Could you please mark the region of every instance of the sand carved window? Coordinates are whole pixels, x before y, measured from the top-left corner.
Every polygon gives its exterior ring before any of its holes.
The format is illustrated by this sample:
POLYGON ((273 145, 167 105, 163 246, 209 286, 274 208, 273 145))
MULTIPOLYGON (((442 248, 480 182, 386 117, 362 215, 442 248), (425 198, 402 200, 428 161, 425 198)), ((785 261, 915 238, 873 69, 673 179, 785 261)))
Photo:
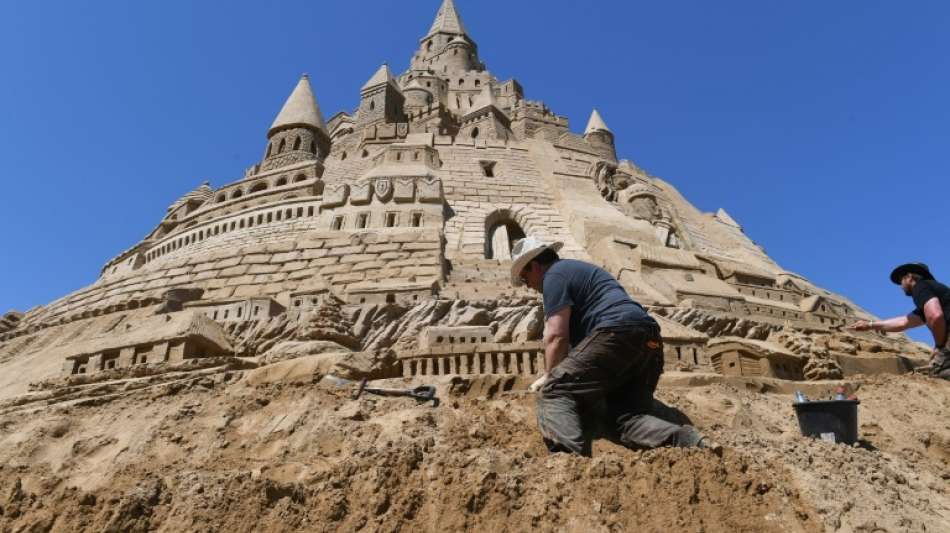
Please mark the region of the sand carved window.
POLYGON ((423 214, 418 212, 413 212, 411 218, 411 227, 423 227, 423 214))
POLYGON ((288 181, 286 176, 281 176, 275 183, 275 187, 278 187, 287 185, 288 181))
POLYGON ((356 229, 362 229, 366 228, 368 223, 369 217, 369 213, 362 213, 357 216, 356 223, 356 229))
POLYGON ((254 193, 263 191, 267 190, 267 183, 265 182, 260 182, 251 187, 249 193, 254 193))
POLYGON ((484 160, 479 162, 482 172, 485 177, 495 177, 494 170, 496 165, 496 161, 490 161, 484 160))
POLYGON ((397 224, 397 213, 391 212, 386 214, 385 221, 385 227, 395 227, 397 224))
POLYGON ((299 150, 301 145, 301 139, 299 136, 295 138, 295 139, 293 147, 293 150, 299 150))
POLYGON ((278 154, 283 153, 284 150, 286 145, 286 139, 282 139, 279 145, 278 150, 278 154))
POLYGON ((307 180, 307 176, 304 174, 299 174, 294 178, 293 182, 296 183, 300 182, 305 181, 307 180))
POLYGON ((342 230, 344 226, 344 216, 335 216, 331 223, 331 230, 342 230))

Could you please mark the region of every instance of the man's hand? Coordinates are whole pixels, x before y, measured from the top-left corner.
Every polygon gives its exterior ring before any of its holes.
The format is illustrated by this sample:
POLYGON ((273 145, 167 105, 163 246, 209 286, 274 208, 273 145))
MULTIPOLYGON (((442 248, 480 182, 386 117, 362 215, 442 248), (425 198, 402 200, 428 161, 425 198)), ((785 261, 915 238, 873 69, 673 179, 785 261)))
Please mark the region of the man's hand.
POLYGON ((865 320, 859 320, 847 328, 855 331, 868 331, 872 329, 872 322, 865 320))
POLYGON ((544 385, 547 381, 549 377, 548 373, 544 373, 534 382, 530 385, 529 389, 533 392, 538 392, 544 385))

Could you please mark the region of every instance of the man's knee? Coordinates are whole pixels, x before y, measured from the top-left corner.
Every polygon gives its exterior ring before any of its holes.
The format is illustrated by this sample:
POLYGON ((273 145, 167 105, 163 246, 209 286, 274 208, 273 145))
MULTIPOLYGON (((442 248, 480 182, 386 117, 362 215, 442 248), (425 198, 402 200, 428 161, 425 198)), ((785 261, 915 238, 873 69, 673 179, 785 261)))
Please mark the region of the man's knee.
POLYGON ((571 399, 556 395, 550 395, 542 393, 538 398, 537 407, 538 425, 544 442, 549 451, 574 453, 587 456, 591 455, 591 447, 577 412, 578 406, 571 399))

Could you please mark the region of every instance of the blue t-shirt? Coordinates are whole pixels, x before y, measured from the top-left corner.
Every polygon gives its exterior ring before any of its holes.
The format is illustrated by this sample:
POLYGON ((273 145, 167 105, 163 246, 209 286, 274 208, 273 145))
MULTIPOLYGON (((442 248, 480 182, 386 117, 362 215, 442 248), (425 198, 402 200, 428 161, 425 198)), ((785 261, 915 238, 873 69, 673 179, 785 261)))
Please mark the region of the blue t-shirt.
POLYGON ((544 313, 547 318, 566 307, 571 306, 570 326, 570 345, 575 346, 596 329, 640 325, 657 325, 639 303, 632 300, 617 280, 604 270, 594 265, 572 259, 561 259, 552 264, 546 272, 542 281, 544 313))

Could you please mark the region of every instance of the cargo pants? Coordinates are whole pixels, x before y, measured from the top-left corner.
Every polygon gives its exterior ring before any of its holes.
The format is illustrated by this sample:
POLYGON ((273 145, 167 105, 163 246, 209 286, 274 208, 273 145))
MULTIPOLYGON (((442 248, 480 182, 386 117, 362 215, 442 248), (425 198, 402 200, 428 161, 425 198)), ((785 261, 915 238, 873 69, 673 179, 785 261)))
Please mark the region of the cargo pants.
POLYGON ((549 378, 540 391, 537 408, 539 428, 547 448, 553 452, 565 451, 587 456, 591 455, 591 429, 594 423, 589 414, 599 401, 606 403, 606 416, 623 445, 633 448, 651 448, 666 445, 686 447, 699 445, 700 436, 694 428, 671 423, 653 415, 654 393, 663 370, 663 347, 659 328, 654 325, 597 330, 578 344, 549 374, 549 378))
POLYGON ((950 341, 934 356, 929 374, 933 377, 950 380, 950 341))

